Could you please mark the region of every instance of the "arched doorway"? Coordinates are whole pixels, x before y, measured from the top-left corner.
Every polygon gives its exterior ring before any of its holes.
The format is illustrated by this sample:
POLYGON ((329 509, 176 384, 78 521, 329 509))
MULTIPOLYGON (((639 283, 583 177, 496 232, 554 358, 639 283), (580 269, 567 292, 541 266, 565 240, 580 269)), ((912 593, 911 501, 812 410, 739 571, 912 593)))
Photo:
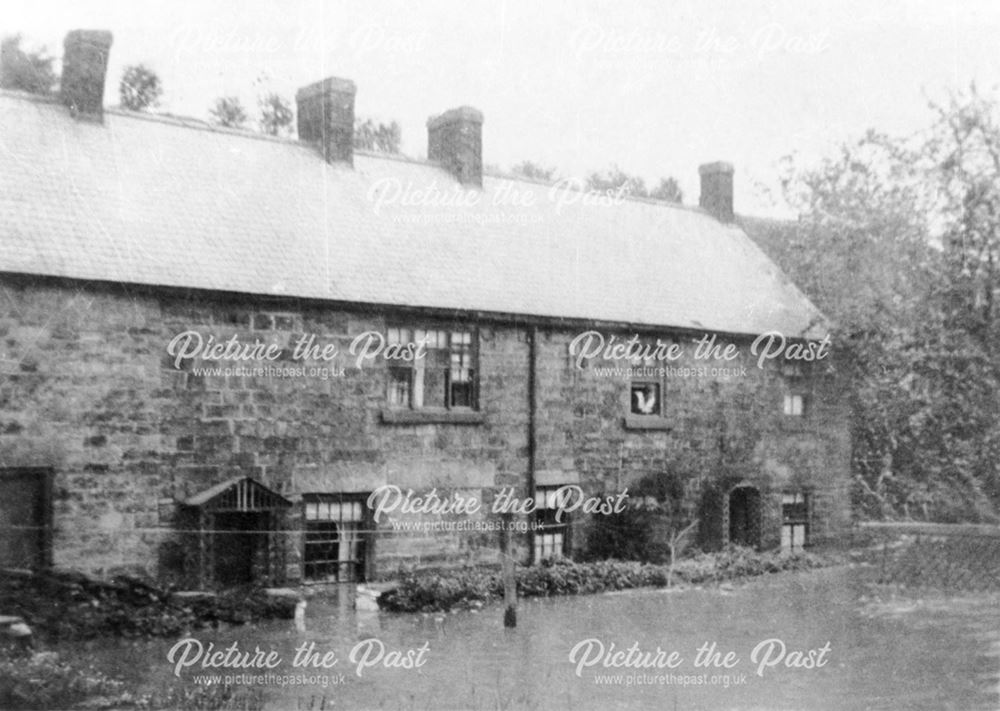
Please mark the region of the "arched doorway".
POLYGON ((739 485, 731 490, 728 497, 728 535, 729 543, 754 548, 759 548, 761 541, 761 493, 756 487, 748 485, 739 485))

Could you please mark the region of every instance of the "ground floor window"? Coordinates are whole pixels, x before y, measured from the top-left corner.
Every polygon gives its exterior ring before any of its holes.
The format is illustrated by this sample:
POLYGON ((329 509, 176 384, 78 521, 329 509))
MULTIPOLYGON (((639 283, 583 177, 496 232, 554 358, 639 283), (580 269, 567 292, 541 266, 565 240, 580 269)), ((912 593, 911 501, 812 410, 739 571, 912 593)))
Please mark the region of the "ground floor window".
POLYGON ((809 496, 802 492, 787 492, 782 495, 782 515, 783 519, 782 528, 781 546, 782 550, 800 550, 809 543, 809 496))
POLYGON ((568 514, 563 513, 560 521, 556 521, 557 506, 556 501, 556 493, 560 486, 541 486, 536 488, 535 500, 536 504, 535 514, 536 526, 534 537, 534 561, 538 562, 545 559, 562 557, 567 554, 569 543, 569 527, 568 514))
POLYGON ((304 574, 306 579, 317 581, 363 581, 370 549, 365 504, 366 494, 308 494, 303 497, 305 509, 305 531, 304 574))

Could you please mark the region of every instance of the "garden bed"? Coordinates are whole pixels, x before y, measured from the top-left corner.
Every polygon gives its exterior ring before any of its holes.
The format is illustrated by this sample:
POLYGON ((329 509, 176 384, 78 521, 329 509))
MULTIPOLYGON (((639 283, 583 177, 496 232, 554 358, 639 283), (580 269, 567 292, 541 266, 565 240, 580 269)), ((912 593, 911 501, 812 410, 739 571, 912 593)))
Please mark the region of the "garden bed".
MULTIPOLYGON (((829 558, 806 552, 756 552, 746 548, 731 547, 718 553, 702 554, 680 560, 674 566, 614 560, 579 563, 558 559, 527 567, 517 567, 515 571, 518 595, 522 597, 538 597, 595 593, 643 587, 710 584, 777 572, 809 569, 830 565, 829 558)), ((474 607, 503 598, 503 585, 500 572, 494 568, 469 568, 460 570, 431 573, 415 573, 404 576, 398 585, 382 594, 378 601, 381 608, 396 612, 431 612, 474 607)))

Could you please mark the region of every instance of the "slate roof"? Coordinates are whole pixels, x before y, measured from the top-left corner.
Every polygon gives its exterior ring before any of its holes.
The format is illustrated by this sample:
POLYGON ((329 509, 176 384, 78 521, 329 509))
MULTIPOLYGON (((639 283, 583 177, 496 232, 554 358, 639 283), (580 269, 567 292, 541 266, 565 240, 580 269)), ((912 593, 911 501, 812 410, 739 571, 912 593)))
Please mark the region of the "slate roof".
POLYGON ((353 167, 326 164, 311 145, 210 128, 200 123, 107 110, 103 124, 75 120, 59 103, 0 91, 0 272, 357 302, 587 320, 753 334, 776 329, 790 336, 819 336, 828 328, 821 315, 737 225, 725 225, 697 209, 639 200, 600 205, 582 204, 582 193, 551 194, 549 186, 488 174, 473 204, 449 173, 434 164, 356 153, 353 167), (464 204, 420 205, 418 190, 433 201, 465 196, 464 204), (406 191, 410 204, 378 202, 392 191, 406 191), (510 205, 512 194, 522 203, 530 192, 533 205, 510 205), (557 196, 575 203, 559 205, 557 196))

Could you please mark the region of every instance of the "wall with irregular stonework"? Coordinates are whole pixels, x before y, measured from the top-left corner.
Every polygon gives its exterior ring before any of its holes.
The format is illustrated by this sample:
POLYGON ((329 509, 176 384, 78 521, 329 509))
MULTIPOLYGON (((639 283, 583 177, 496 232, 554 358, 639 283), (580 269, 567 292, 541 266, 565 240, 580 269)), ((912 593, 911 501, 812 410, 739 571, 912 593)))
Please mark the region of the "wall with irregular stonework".
MULTIPOLYGON (((304 492, 368 492, 380 485, 477 497, 488 503, 495 487, 509 485, 528 495, 528 336, 525 327, 480 325, 479 352, 481 423, 386 423, 386 364, 377 360, 357 369, 346 351, 353 337, 368 330, 385 331, 387 314, 295 302, 135 289, 129 286, 0 277, 0 467, 48 465, 54 470, 53 563, 103 573, 128 569, 175 577, 182 557, 175 529, 179 502, 233 476, 250 476, 297 504, 304 492), (174 336, 189 329, 218 338, 293 344, 300 333, 313 333, 318 344, 336 343, 342 356, 324 365, 344 376, 249 377, 195 374, 191 363, 177 369, 165 348, 174 336)), ((832 533, 847 522, 847 432, 834 381, 819 369, 809 379, 809 416, 792 420, 781 416, 782 395, 789 382, 773 367, 735 378, 690 377, 666 379, 664 428, 626 428, 628 379, 576 368, 568 352, 575 331, 540 330, 538 340, 537 483, 579 483, 590 492, 617 492, 645 475, 672 472, 683 478, 688 506, 695 516, 739 480, 750 480, 769 496, 767 544, 775 544, 781 490, 795 484, 815 491, 816 535, 832 533)), ((442 531, 398 533, 384 520, 375 541, 377 577, 395 574, 399 566, 438 566, 497 560, 497 536, 492 532, 442 531)), ((285 533, 287 576, 301 576, 302 534, 285 533)), ((702 543, 711 547, 723 524, 704 517, 702 543)), ((588 522, 579 518, 573 540, 577 549, 585 542, 588 522)), ((270 366, 296 368, 318 364, 291 360, 287 356, 270 366)), ((398 323, 432 324, 397 314, 389 314, 398 323)), ((298 505, 289 514, 294 530, 303 518, 298 505)), ((517 551, 526 557, 528 538, 519 538, 517 551)))
MULTIPOLYGON (((763 546, 780 545, 781 492, 802 490, 810 495, 812 512, 811 539, 816 543, 833 536, 849 524, 849 424, 834 363, 828 359, 798 366, 798 374, 788 373, 782 359, 766 360, 762 369, 751 352, 752 339, 716 340, 721 349, 734 344, 738 357, 731 361, 695 358, 697 336, 673 333, 643 334, 648 342, 678 343, 682 358, 652 364, 667 369, 667 375, 650 379, 662 382, 663 417, 650 425, 626 423, 630 379, 625 373, 611 374, 606 369, 640 364, 595 358, 579 369, 568 348, 578 331, 545 333, 540 340, 539 468, 547 482, 579 483, 590 491, 616 492, 647 477, 673 476, 684 493, 686 515, 700 518, 698 542, 704 549, 716 548, 724 542, 724 500, 733 486, 743 482, 757 487, 762 494, 763 546), (806 398, 806 414, 800 418, 783 414, 784 394, 797 393, 806 398)), ((601 335, 625 341, 635 334, 627 332, 606 332, 601 335)), ((574 531, 574 546, 586 542, 587 531, 574 531)))

